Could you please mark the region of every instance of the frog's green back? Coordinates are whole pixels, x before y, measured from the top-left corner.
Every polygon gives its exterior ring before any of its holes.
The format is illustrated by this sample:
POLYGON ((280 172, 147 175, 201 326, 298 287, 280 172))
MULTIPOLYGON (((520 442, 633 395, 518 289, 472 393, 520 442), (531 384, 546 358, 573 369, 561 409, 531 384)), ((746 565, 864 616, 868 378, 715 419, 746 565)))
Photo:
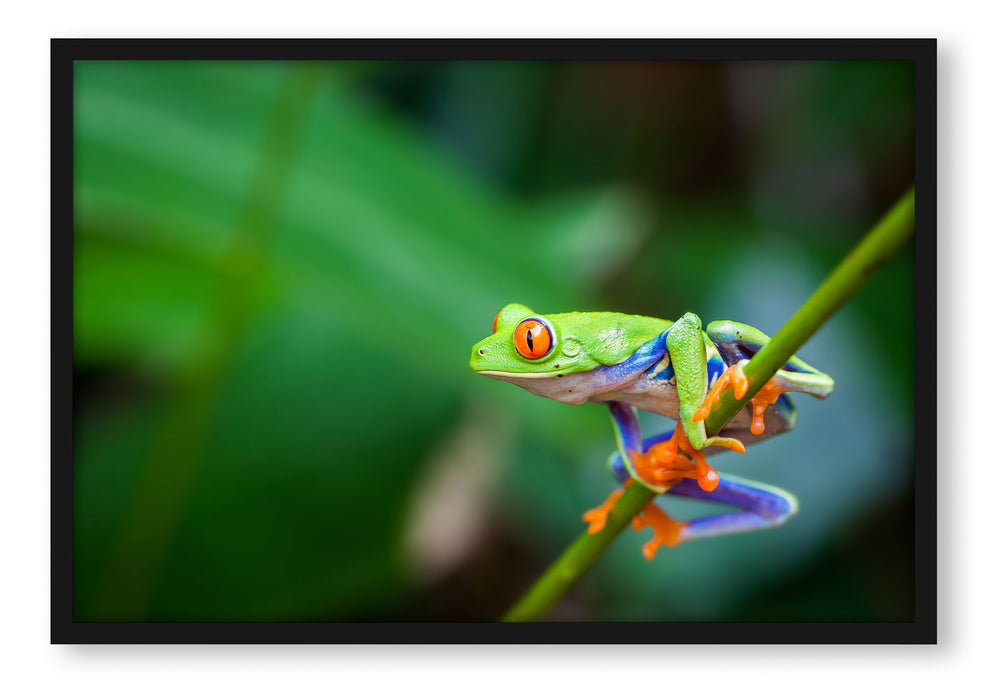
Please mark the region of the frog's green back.
POLYGON ((620 364, 671 325, 671 321, 611 312, 577 312, 541 315, 521 304, 513 303, 504 307, 496 317, 492 335, 476 344, 472 349, 470 365, 474 371, 500 376, 506 373, 531 375, 543 373, 559 376, 592 370, 598 367, 620 364), (532 354, 534 347, 530 345, 530 354, 521 349, 514 334, 522 322, 536 319, 553 337, 553 343, 547 342, 545 354, 532 354))
POLYGON ((613 365, 621 363, 641 346, 654 338, 671 325, 671 321, 648 317, 611 312, 572 312, 566 313, 544 315, 561 330, 562 335, 581 339, 585 351, 600 365, 613 365))

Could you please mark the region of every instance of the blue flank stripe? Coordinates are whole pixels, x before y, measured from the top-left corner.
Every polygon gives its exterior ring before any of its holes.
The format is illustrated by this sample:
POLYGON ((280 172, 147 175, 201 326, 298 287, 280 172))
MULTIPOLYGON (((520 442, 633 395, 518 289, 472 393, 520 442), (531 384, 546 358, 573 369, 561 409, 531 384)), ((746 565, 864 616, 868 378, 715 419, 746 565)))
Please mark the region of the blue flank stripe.
POLYGON ((664 357, 668 357, 668 363, 665 368, 652 377, 652 381, 670 381, 674 376, 673 368, 668 355, 665 353, 659 360, 651 365, 644 373, 646 375, 650 375, 653 373, 655 366, 662 361, 664 357))
POLYGON ((720 356, 717 353, 707 360, 708 386, 711 387, 714 383, 726 370, 727 366, 720 356))
POLYGON ((666 352, 666 337, 670 331, 666 330, 640 347, 636 352, 623 362, 612 366, 604 366, 600 369, 610 381, 616 381, 620 379, 645 370, 645 368, 654 366, 663 356, 666 352))

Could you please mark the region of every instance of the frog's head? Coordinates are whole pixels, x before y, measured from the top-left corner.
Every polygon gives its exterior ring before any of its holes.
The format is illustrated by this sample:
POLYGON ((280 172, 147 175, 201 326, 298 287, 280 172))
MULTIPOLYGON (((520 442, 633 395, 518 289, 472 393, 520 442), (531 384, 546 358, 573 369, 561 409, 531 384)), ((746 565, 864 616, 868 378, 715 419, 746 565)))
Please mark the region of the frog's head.
POLYGON ((581 339, 576 335, 572 317, 585 314, 561 314, 545 316, 538 315, 522 304, 512 303, 504 307, 495 318, 492 335, 477 343, 472 349, 470 366, 475 372, 500 378, 510 378, 521 375, 532 379, 548 376, 564 375, 596 368, 599 363, 587 352, 581 339))
POLYGON ((638 318, 610 313, 572 313, 540 315, 523 305, 514 303, 504 307, 495 318, 492 335, 475 344, 471 352, 470 366, 475 372, 519 385, 534 393, 570 403, 582 402, 592 390, 590 375, 580 375, 605 365, 615 365, 626 359, 650 336, 650 332, 632 332, 630 320, 638 318))

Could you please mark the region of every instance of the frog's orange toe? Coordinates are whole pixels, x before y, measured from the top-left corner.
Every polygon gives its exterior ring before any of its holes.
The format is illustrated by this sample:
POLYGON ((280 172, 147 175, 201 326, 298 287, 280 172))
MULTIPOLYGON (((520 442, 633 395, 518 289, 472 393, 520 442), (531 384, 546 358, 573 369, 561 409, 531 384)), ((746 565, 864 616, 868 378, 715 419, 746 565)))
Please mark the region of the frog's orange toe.
POLYGON ((734 397, 738 400, 742 399, 748 389, 748 379, 744 372, 743 367, 739 364, 731 366, 726 373, 730 377, 729 381, 733 384, 734 397))
MULTIPOLYGON (((678 421, 676 428, 670 438, 653 446, 644 454, 631 450, 628 454, 633 467, 638 475, 649 485, 665 490, 685 478, 696 479, 703 490, 708 491, 714 490, 719 482, 718 474, 710 467, 702 451, 694 449, 684 431, 682 422, 678 421)), ((745 449, 737 440, 732 440, 728 447, 744 453, 745 449)))
POLYGON ((652 446, 643 456, 642 464, 646 467, 655 469, 662 465, 674 462, 678 454, 678 447, 685 435, 682 422, 678 420, 675 429, 669 438, 652 446))
POLYGON ((717 487, 719 482, 719 477, 718 473, 706 465, 707 469, 703 471, 700 464, 698 467, 697 481, 700 488, 705 491, 708 492, 714 491, 717 487))
POLYGON ((660 546, 672 547, 677 545, 680 540, 680 534, 686 524, 674 520, 654 504, 650 502, 641 514, 634 517, 632 521, 633 528, 638 531, 646 527, 652 527, 655 535, 642 549, 644 556, 647 560, 652 560, 660 546))
POLYGON ((692 416, 692 422, 699 422, 708 417, 715 403, 728 384, 729 376, 728 371, 721 375, 705 397, 702 403, 692 416))
POLYGON ((605 502, 601 505, 585 512, 582 516, 582 520, 589 523, 587 534, 595 534, 603 529, 607 521, 608 516, 617 501, 625 491, 622 490, 616 490, 608 496, 605 502))
POLYGON ((743 397, 748 389, 748 380, 741 365, 737 364, 728 367, 718 379, 706 396, 701 405, 692 416, 692 422, 699 422, 708 417, 715 403, 724 391, 731 383, 735 397, 738 401, 743 397))
POLYGON ((768 406, 776 402, 779 397, 785 390, 783 383, 774 376, 760 389, 752 399, 753 413, 750 431, 755 435, 761 435, 765 429, 765 425, 763 421, 764 414, 768 406))
POLYGON ((719 476, 710 466, 707 461, 703 452, 694 448, 687 437, 682 434, 679 446, 690 458, 689 464, 691 468, 691 472, 685 476, 696 479, 700 487, 706 491, 713 491, 717 486, 719 482, 719 476))

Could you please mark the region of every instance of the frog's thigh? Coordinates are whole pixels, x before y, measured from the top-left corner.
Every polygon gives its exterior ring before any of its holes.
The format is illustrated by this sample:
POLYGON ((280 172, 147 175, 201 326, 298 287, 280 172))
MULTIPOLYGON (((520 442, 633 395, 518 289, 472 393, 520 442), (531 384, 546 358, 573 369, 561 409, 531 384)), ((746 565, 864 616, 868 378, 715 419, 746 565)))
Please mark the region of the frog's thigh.
POLYGON ((773 375, 785 392, 797 391, 811 394, 821 398, 827 397, 832 390, 834 382, 831 378, 822 374, 779 370, 773 375))
MULTIPOLYGON (((761 349, 770 341, 770 337, 754 327, 731 321, 714 321, 705 329, 709 337, 721 351, 726 349, 727 360, 731 364, 744 361, 761 349), (747 352, 743 352, 740 348, 745 348, 747 352)), ((792 369, 776 371, 775 377, 780 383, 785 391, 796 391, 811 394, 823 399, 832 391, 834 384, 832 379, 796 356, 792 356, 785 365, 792 369)))
POLYGON ((757 348, 761 348, 769 342, 770 337, 754 327, 733 321, 713 321, 706 327, 706 332, 710 339, 717 344, 741 344, 757 348))

